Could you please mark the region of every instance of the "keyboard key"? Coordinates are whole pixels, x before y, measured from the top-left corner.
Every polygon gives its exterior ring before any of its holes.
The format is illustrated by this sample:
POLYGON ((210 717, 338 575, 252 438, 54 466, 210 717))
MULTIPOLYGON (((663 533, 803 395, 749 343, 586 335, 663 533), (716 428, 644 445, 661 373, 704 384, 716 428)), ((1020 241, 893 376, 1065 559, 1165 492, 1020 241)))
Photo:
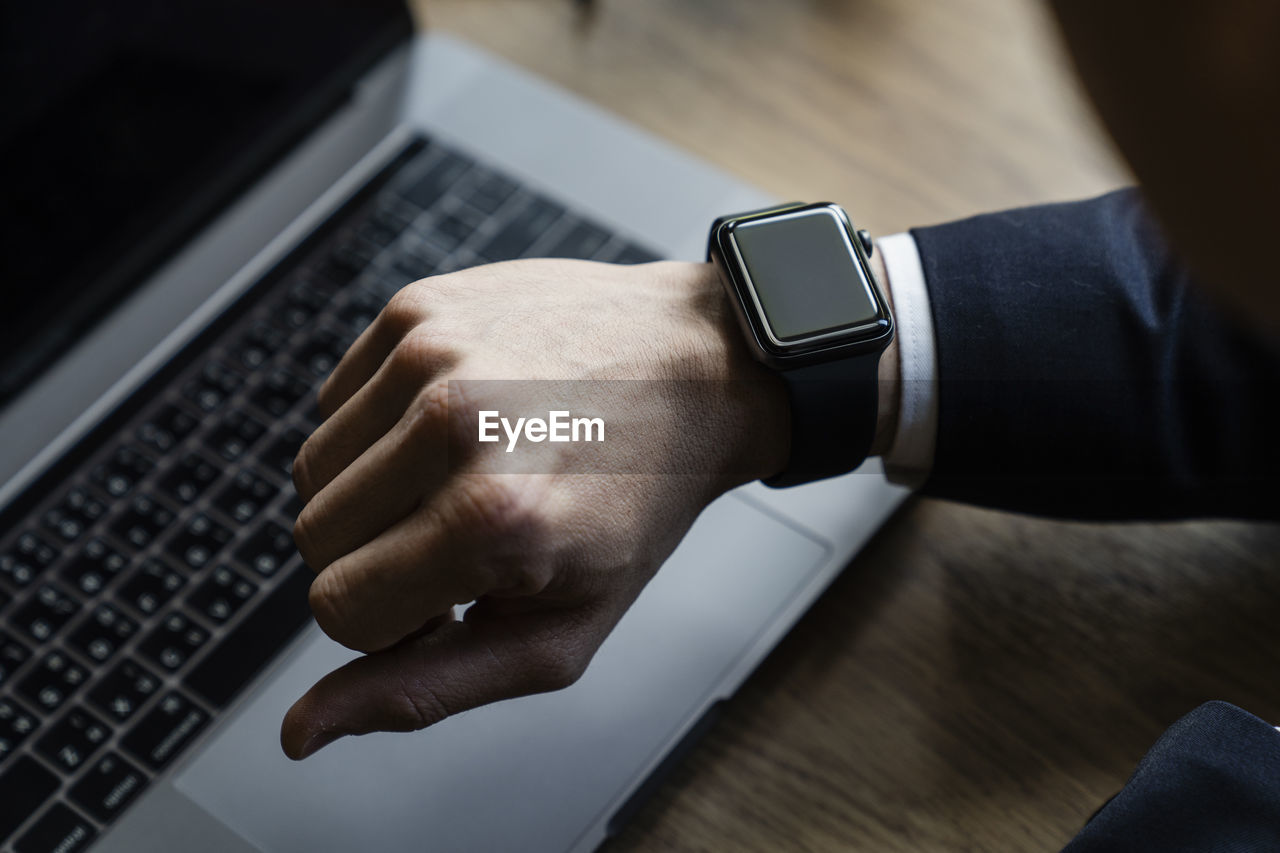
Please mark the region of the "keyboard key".
POLYGON ((338 315, 356 334, 364 331, 380 313, 386 302, 381 296, 362 287, 355 291, 347 303, 339 310, 338 315))
POLYGON ((193 431, 199 424, 199 419, 175 405, 166 404, 154 412, 137 430, 138 440, 160 453, 167 453, 193 431))
POLYGON ((0 629, 0 688, 12 677, 15 671, 30 657, 30 649, 14 638, 0 629))
POLYGON ((396 260, 391 269, 394 287, 387 291, 388 296, 407 284, 434 274, 442 269, 444 262, 444 256, 431 252, 425 251, 426 247, 421 245, 414 253, 404 255, 396 260))
POLYGON ((175 514, 151 497, 146 495, 137 495, 130 502, 128 508, 115 522, 112 527, 113 532, 121 539, 138 549, 145 548, 175 520, 175 514))
POLYGON ((171 691, 161 699, 158 705, 137 722, 133 728, 122 740, 122 745, 154 770, 159 770, 177 755, 208 721, 208 715, 179 693, 171 691))
POLYGON ((108 659, 137 632, 139 625, 111 603, 103 603, 94 608, 94 612, 70 635, 70 645, 91 660, 101 662, 108 659))
MULTIPOLYGON (((285 296, 285 303, 291 306, 297 306, 307 311, 312 315, 320 312, 327 308, 334 292, 332 287, 321 279, 301 273, 298 278, 288 286, 285 296)), ((365 239, 365 243, 373 242, 365 239)))
MULTIPOLYGON (((354 341, 350 335, 338 333, 329 329, 319 329, 308 336, 308 338, 294 355, 297 361, 308 368, 316 378, 324 378, 331 372, 354 341)), ((297 396, 301 397, 311 390, 308 383, 306 388, 297 396)))
POLYGON ((16 842, 14 847, 15 853, 76 853, 87 848, 96 837, 96 832, 88 821, 64 803, 54 803, 16 842))
POLYGON ((161 686, 160 679, 135 660, 126 657, 88 693, 90 701, 117 722, 124 722, 131 718, 140 706, 144 704, 161 686))
POLYGON ((162 491, 183 504, 191 504, 201 495, 206 487, 219 477, 220 469, 197 453, 188 453, 162 478, 159 484, 162 491))
POLYGON ((217 624, 225 623, 248 601, 253 597, 257 590, 256 585, 229 567, 220 565, 213 569, 210 575, 188 598, 188 605, 217 624))
POLYGON ((313 398, 306 406, 301 416, 300 423, 300 428, 310 433, 315 431, 323 421, 324 419, 319 410, 317 401, 313 398))
POLYGON ((87 676, 86 671, 63 653, 55 651, 46 655, 35 670, 24 678, 18 685, 19 692, 30 700, 38 710, 48 712, 58 709, 74 691, 83 684, 87 676))
POLYGON ((288 496, 280 511, 286 517, 292 522, 296 521, 302 510, 304 505, 300 497, 291 485, 285 488, 288 496))
POLYGON ((194 404, 203 412, 210 412, 219 408, 237 389, 243 380, 239 374, 216 360, 210 360, 203 366, 198 374, 184 385, 182 393, 185 398, 194 404))
POLYGON ((281 418, 291 410, 297 402, 311 391, 311 383, 299 377, 281 366, 270 371, 263 377, 262 384, 257 387, 250 396, 251 402, 274 418, 281 418))
POLYGON ((579 222, 572 227, 547 254, 548 257, 562 258, 589 259, 593 258, 610 238, 610 233, 587 222, 579 222))
POLYGON ((110 730, 102 721, 82 708, 74 708, 39 739, 35 748, 48 760, 64 772, 74 772, 110 737, 110 730))
POLYGON ((120 497, 128 493, 138 481, 154 467, 154 463, 145 455, 127 444, 119 448, 104 462, 95 467, 91 475, 92 481, 112 497, 120 497))
POLYGON ((200 513, 191 518, 180 532, 168 542, 167 551, 178 561, 193 571, 201 569, 213 558, 232 537, 232 531, 203 513, 200 513))
POLYGON ((191 656, 202 647, 209 637, 208 633, 180 612, 173 611, 139 644, 139 652, 165 670, 173 672, 182 667, 191 656))
POLYGON ((64 542, 69 543, 74 542, 84 531, 86 526, 81 518, 66 513, 59 507, 53 507, 44 514, 43 521, 46 528, 64 542))
POLYGON ((238 523, 243 524, 253 519, 281 491, 278 486, 247 470, 243 470, 236 473, 230 484, 220 491, 214 499, 214 505, 229 517, 238 523))
POLYGON ((287 476, 291 476, 293 462, 306 438, 306 433, 295 427, 291 427, 283 432, 276 440, 271 443, 262 455, 262 461, 273 468, 280 471, 287 476))
POLYGON ((120 598, 145 617, 153 614, 170 601, 176 593, 185 583, 185 578, 161 560, 149 557, 119 590, 120 598))
POLYGON ((12 624, 38 644, 48 641, 75 615, 79 608, 78 600, 61 588, 51 583, 44 583, 38 587, 33 598, 14 614, 12 624))
POLYGON ((501 175, 489 173, 476 180, 468 190, 464 191, 463 198, 474 207, 485 214, 493 214, 512 196, 518 187, 515 182, 501 175))
POLYGON ((65 543, 74 542, 87 529, 105 514, 107 506, 84 488, 76 488, 67 494, 58 504, 46 511, 43 517, 44 526, 65 543))
POLYGON ((292 534, 276 523, 268 521, 236 551, 237 558, 244 564, 266 578, 274 575, 296 552, 292 534))
POLYGON ((278 305, 277 310, 270 315, 271 320, 283 334, 289 335, 308 326, 314 313, 302 306, 286 303, 278 305))
POLYGON ((392 243, 406 224, 403 217, 400 217, 400 221, 405 223, 395 227, 389 226, 390 218, 381 219, 374 217, 362 224, 357 231, 358 237, 367 243, 380 248, 384 248, 392 243))
MULTIPOLYGON (((312 278, 311 282, 299 280, 290 285, 283 298, 275 303, 268 320, 281 333, 287 336, 293 332, 308 327, 315 315, 326 307, 332 290, 329 282, 325 281, 321 287, 316 287, 322 280, 312 278)), ((340 259, 336 262, 339 267, 348 267, 344 275, 355 275, 371 261, 377 249, 357 240, 349 240, 340 251, 340 259)))
MULTIPOLYGON (((379 246, 368 243, 353 235, 347 235, 335 246, 317 269, 318 276, 335 289, 346 286, 353 278, 365 271, 380 250, 379 246)), ((288 312, 282 311, 271 314, 271 320, 278 323, 288 319, 288 312), (280 314, 286 315, 283 319, 280 314)))
POLYGON ((234 410, 227 413, 219 424, 205 439, 206 446, 227 462, 234 462, 240 459, 266 431, 266 427, 258 421, 244 412, 234 410))
POLYGON ((100 538, 96 538, 89 541, 80 552, 61 571, 62 577, 87 596, 93 596, 100 592, 128 563, 127 558, 100 538))
POLYGON ((564 213, 564 208, 546 199, 535 198, 509 223, 480 251, 480 255, 491 261, 507 260, 521 257, 555 224, 564 213))
POLYGON ((305 567, 299 566, 281 581, 234 629, 230 631, 188 675, 185 681, 187 686, 214 706, 225 706, 240 690, 312 618, 308 602, 308 590, 314 577, 305 567))
POLYGON ((46 542, 34 533, 25 532, 5 551, 0 553, 0 577, 16 587, 24 587, 31 583, 40 572, 51 564, 57 556, 57 552, 46 542))
POLYGON ((476 229, 475 225, 453 213, 446 213, 438 219, 427 234, 427 240, 444 254, 451 252, 465 241, 476 229))
POLYGON ((16 749, 39 725, 38 720, 14 700, 0 697, 0 767, 3 767, 5 761, 16 749))
POLYGON ((71 800, 101 822, 109 822, 122 812, 146 786, 146 778, 140 770, 115 752, 108 752, 96 761, 85 776, 69 790, 71 800))
POLYGON ((286 345, 288 334, 280 329, 264 321, 258 321, 233 349, 236 358, 242 366, 253 372, 265 364, 286 345))
POLYGON ((28 756, 20 756, 0 772, 0 821, 0 841, 10 835, 58 789, 59 781, 55 775, 41 766, 35 759, 28 756))
POLYGON ((380 245, 387 245, 412 222, 417 212, 400 204, 393 196, 380 200, 365 226, 361 226, 360 235, 371 242, 380 245))
POLYGON ((444 152, 441 158, 434 163, 423 176, 402 192, 405 199, 423 209, 430 209, 458 179, 464 175, 470 167, 471 163, 461 156, 450 152, 444 152))

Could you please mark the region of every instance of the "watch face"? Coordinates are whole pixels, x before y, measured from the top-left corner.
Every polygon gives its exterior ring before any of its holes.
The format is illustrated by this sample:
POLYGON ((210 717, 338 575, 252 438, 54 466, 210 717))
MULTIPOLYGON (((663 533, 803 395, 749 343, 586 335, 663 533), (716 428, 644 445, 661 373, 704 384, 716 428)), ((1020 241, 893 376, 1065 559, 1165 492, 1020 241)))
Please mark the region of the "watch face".
POLYGON ((842 212, 836 207, 823 205, 735 222, 729 238, 741 274, 739 284, 756 309, 758 330, 768 339, 760 342, 779 352, 804 350, 880 336, 886 332, 887 318, 842 212))

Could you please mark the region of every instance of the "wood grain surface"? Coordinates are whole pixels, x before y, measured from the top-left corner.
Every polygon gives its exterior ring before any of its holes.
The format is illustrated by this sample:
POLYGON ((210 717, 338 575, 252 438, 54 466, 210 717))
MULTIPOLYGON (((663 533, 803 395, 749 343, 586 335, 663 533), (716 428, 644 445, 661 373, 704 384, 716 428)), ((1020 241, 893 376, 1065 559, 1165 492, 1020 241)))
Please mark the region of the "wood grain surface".
MULTIPOLYGON (((897 514, 736 696, 720 722, 610 847, 611 851, 866 850, 871 851, 1058 850, 1126 777, 1168 723, 1209 698, 1225 699, 1280 722, 1280 527, 1219 523, 1107 525, 1053 522, 916 499, 897 514)), ((1095 194, 1129 180, 1078 93, 1046 12, 1030 0, 604 0, 585 16, 570 0, 418 0, 422 21, 480 44, 781 197, 841 200, 863 224, 881 234, 990 209, 1095 194)))

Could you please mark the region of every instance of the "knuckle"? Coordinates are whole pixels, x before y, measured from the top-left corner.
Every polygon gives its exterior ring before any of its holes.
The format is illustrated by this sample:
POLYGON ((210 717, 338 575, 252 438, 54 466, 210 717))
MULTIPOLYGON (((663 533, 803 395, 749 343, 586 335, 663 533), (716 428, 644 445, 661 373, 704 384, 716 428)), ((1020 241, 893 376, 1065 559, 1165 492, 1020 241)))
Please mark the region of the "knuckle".
POLYGON ((325 379, 316 393, 316 405, 325 419, 332 416, 338 410, 338 393, 334 381, 334 370, 325 379))
POLYGON ((446 384, 445 389, 446 393, 443 400, 446 435, 450 450, 454 452, 473 452, 477 447, 477 438, 476 427, 479 415, 479 407, 463 389, 461 383, 455 382, 446 384))
POLYGON ((531 653, 527 671, 531 680, 531 688, 536 692, 547 692, 565 689, 577 682, 585 671, 588 662, 579 656, 568 651, 558 644, 550 643, 538 647, 531 653))
POLYGON ((402 288, 393 295, 379 315, 379 319, 391 332, 400 336, 406 334, 424 318, 425 310, 417 288, 413 283, 402 288))
POLYGON ((309 504, 303 508, 295 522, 293 529, 293 536, 295 544, 304 562, 314 571, 319 572, 325 567, 323 563, 316 535, 317 519, 313 504, 309 504))
POLYGON ((440 435, 449 415, 449 385, 447 381, 437 379, 428 383, 419 391, 408 414, 407 428, 412 438, 422 439, 440 435))
POLYGON ((448 417, 450 405, 450 386, 448 381, 443 379, 436 379, 426 384, 418 394, 415 401, 417 413, 420 419, 431 421, 438 421, 448 417))
POLYGON ((432 373, 451 361, 452 353, 440 337, 419 326, 405 334, 399 341, 390 354, 390 363, 393 374, 398 378, 415 379, 423 375, 432 373))
POLYGON ((453 383, 443 378, 437 378, 427 383, 418 394, 408 417, 407 428, 409 439, 417 443, 428 443, 434 445, 451 460, 466 460, 474 454, 476 449, 476 414, 464 396, 458 392, 453 383))
POLYGON ((295 489, 304 502, 308 502, 316 494, 314 471, 315 442, 309 438, 299 450, 292 464, 291 474, 295 489))
POLYGON ((476 479, 465 492, 465 508, 468 520, 481 534, 505 538, 516 537, 532 539, 538 528, 541 515, 531 489, 526 488, 523 484, 504 477, 490 476, 476 479))
POLYGON ((352 601, 348 585, 339 572, 328 570, 321 573, 312 583, 308 595, 308 602, 318 625, 326 635, 345 646, 360 651, 366 651, 350 617, 352 601))
POLYGON ((469 571, 482 576, 482 584, 487 591, 498 591, 505 595, 530 596, 542 592, 551 582, 555 573, 555 557, 548 548, 549 520, 536 492, 525 483, 512 482, 502 478, 485 476, 471 483, 464 491, 457 521, 460 529, 466 529, 480 542, 486 542, 487 558, 472 566, 469 571))

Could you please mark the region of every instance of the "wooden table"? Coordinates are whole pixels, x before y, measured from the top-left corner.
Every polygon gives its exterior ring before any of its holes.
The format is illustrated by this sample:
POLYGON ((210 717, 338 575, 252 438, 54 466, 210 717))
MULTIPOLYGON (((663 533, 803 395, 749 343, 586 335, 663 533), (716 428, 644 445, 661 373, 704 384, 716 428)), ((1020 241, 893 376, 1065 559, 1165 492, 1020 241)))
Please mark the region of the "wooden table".
MULTIPOLYGON (((882 531, 731 702, 722 720, 616 842, 614 850, 1058 850, 1124 779, 1165 726, 1204 700, 1219 697, 1280 722, 1280 528, 1228 523, 1111 526, 1043 521, 922 499, 910 502, 882 531)), ((1073 84, 1047 14, 1030 0, 604 0, 585 18, 567 0, 418 0, 426 21, 497 52, 779 196, 842 200, 878 235, 1000 207, 1095 194, 1128 180, 1073 84)))

